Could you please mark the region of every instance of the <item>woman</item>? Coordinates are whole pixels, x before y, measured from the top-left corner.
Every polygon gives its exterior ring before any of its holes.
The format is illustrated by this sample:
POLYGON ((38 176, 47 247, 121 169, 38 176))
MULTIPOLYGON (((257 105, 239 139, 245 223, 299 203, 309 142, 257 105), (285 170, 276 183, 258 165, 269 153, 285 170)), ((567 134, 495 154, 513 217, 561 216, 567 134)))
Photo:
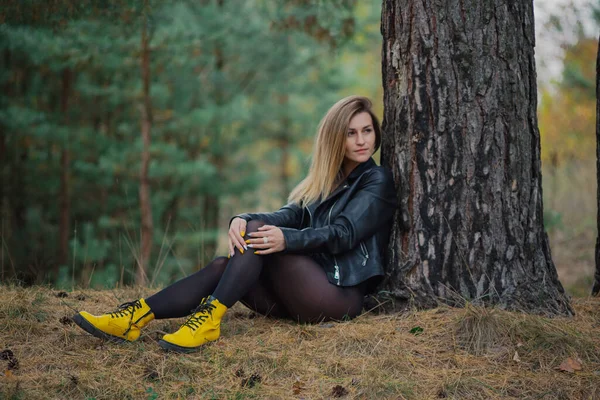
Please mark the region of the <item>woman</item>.
POLYGON ((362 310, 364 295, 372 291, 383 276, 383 259, 397 202, 393 178, 389 170, 376 165, 371 156, 379 148, 381 141, 380 124, 371 109, 371 101, 364 97, 350 96, 337 102, 321 120, 315 142, 315 149, 308 175, 289 195, 289 203, 276 212, 241 214, 231 218, 229 230, 229 257, 218 257, 201 270, 171 285, 150 297, 121 305, 117 311, 99 316, 80 311, 73 319, 83 329, 95 336, 115 341, 135 341, 140 335, 140 330, 153 319, 174 318, 192 314, 177 332, 163 336, 158 345, 166 349, 182 352, 196 351, 205 343, 216 340, 220 334, 220 321, 225 312, 238 301, 260 314, 309 322, 356 317, 362 310))

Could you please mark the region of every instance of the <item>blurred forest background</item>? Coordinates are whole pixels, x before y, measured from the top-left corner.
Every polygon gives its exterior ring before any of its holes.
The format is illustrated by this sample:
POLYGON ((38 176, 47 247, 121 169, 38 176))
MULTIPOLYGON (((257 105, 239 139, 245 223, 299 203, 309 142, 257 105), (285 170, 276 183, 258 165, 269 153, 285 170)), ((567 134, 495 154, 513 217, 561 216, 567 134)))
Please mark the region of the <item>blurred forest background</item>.
MULTIPOLYGON (((232 215, 247 211, 274 211, 287 202, 287 194, 306 174, 317 124, 326 110, 339 98, 353 93, 373 98, 377 114, 382 116, 380 3, 352 0, 170 0, 66 1, 0 0, 0 204, 1 210, 0 283, 51 284, 56 287, 112 287, 138 283, 162 286, 196 270, 216 256, 227 254, 227 224, 232 215)), ((600 0, 563 1, 539 0, 534 3, 536 12, 539 124, 541 132, 545 221, 560 279, 572 295, 587 296, 592 284, 596 233, 595 99, 595 64, 600 23, 600 0)))

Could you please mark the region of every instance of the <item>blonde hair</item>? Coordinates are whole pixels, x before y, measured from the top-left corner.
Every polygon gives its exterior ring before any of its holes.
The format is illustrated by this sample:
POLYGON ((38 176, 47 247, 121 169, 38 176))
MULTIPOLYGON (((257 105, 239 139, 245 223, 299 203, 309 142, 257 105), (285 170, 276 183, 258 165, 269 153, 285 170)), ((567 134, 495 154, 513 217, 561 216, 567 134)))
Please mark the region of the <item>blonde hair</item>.
POLYGON ((319 199, 326 199, 341 182, 344 178, 342 168, 345 152, 345 146, 350 120, 356 115, 363 112, 369 113, 372 119, 372 123, 376 136, 375 147, 373 153, 377 151, 381 143, 381 131, 379 121, 372 111, 372 103, 368 98, 360 96, 349 96, 338 101, 329 109, 319 124, 314 144, 314 150, 308 174, 291 192, 288 198, 288 202, 295 203, 301 206, 307 205, 319 199))

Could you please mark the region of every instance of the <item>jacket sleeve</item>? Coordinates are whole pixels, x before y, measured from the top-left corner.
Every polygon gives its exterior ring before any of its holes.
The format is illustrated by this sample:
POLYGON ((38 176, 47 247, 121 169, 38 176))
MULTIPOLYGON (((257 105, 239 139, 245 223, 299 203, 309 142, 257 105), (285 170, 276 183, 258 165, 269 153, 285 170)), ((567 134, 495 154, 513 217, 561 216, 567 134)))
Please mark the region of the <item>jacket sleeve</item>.
POLYGON ((301 230, 289 228, 281 228, 286 242, 286 252, 303 253, 328 252, 332 254, 337 254, 345 252, 357 246, 362 240, 371 236, 388 223, 393 216, 397 208, 397 197, 393 179, 390 171, 384 168, 374 168, 364 180, 360 188, 330 224, 319 228, 306 228, 301 230))
POLYGON ((229 222, 229 227, 233 219, 237 217, 241 218, 247 221, 254 220, 263 220, 266 224, 280 227, 299 228, 301 223, 302 213, 303 212, 301 207, 294 203, 289 203, 278 210, 278 211, 266 213, 245 213, 237 215, 231 218, 229 222))

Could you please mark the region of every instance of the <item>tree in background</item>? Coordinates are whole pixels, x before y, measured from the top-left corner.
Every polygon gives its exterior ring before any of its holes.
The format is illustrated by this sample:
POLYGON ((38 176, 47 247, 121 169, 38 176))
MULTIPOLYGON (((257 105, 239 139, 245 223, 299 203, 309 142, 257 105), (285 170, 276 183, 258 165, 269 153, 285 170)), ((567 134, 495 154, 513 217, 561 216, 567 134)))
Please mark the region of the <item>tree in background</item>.
POLYGON ((541 89, 540 106, 538 110, 541 141, 541 156, 544 173, 544 181, 546 206, 544 212, 546 227, 554 233, 559 229, 565 231, 564 218, 572 225, 567 232, 551 236, 553 246, 561 246, 560 238, 566 236, 571 243, 570 252, 578 252, 576 246, 581 246, 582 252, 588 245, 588 234, 584 227, 592 224, 586 223, 590 210, 585 206, 590 202, 581 203, 581 198, 587 197, 585 191, 579 190, 580 195, 573 196, 573 187, 579 186, 586 170, 590 168, 593 159, 594 135, 593 137, 595 101, 594 86, 595 73, 593 68, 597 43, 595 39, 581 36, 574 44, 564 44, 563 71, 559 81, 552 85, 541 89), (577 232, 581 232, 579 241, 573 239, 577 232))
POLYGON ((150 94, 150 56, 148 27, 149 23, 149 1, 145 0, 142 16, 141 41, 141 58, 140 62, 142 82, 142 104, 140 108, 141 135, 143 146, 141 153, 141 163, 139 191, 141 222, 140 231, 140 240, 141 244, 139 257, 137 261, 136 278, 136 283, 143 285, 147 283, 147 269, 151 254, 153 226, 152 207, 150 201, 150 186, 148 174, 150 159, 150 154, 149 152, 151 140, 152 118, 152 102, 150 94))
POLYGON ((542 133, 542 162, 548 162, 554 166, 580 159, 586 155, 582 150, 593 147, 594 136, 589 134, 592 129, 593 112, 594 108, 593 103, 595 98, 594 87, 595 72, 594 67, 594 56, 596 52, 597 41, 591 38, 581 37, 577 42, 571 45, 566 45, 563 58, 564 68, 561 80, 554 88, 544 88, 541 93, 541 104, 539 110, 539 122, 542 133))
POLYGON ((6 3, 0 27, 0 52, 2 56, 0 128, 2 237, 2 279, 16 278, 27 283, 44 282, 112 285, 135 282, 136 265, 143 265, 150 279, 173 280, 214 258, 220 222, 229 219, 221 205, 226 201, 247 209, 256 205, 248 200, 270 175, 262 155, 279 157, 287 167, 286 186, 302 177, 306 153, 298 149, 315 132, 316 119, 337 96, 337 92, 350 78, 336 70, 332 59, 343 50, 354 32, 353 1, 289 1, 282 8, 269 1, 149 1, 145 4, 130 1, 104 2, 90 0, 79 3, 15 1, 6 3), (142 233, 141 182, 147 181, 151 218, 142 233), (142 243, 152 230, 151 251, 142 243), (140 127, 148 128, 148 135, 140 135, 140 127), (277 145, 286 141, 284 152, 277 145), (65 251, 63 232, 68 239, 65 251))
MULTIPOLYGON (((600 232, 600 38, 599 36, 596 64, 596 158, 597 180, 597 232, 600 232)), ((596 269, 594 277, 594 281, 592 289, 592 295, 597 296, 600 294, 600 236, 597 236, 595 251, 595 265, 596 269)))
POLYGON ((398 219, 392 234, 388 276, 382 288, 395 299, 412 301, 419 306, 435 306, 439 299, 454 304, 462 304, 466 301, 498 305, 505 308, 553 314, 573 314, 568 299, 558 279, 544 228, 541 179, 540 144, 536 112, 537 100, 534 49, 533 2, 478 2, 422 3, 409 0, 385 0, 383 8, 382 23, 383 45, 384 130, 387 134, 381 150, 382 163, 393 167, 397 180, 404 217, 398 219))
MULTIPOLYGON (((600 36, 598 42, 598 46, 596 62, 596 163, 597 185, 597 222, 596 226, 597 230, 597 235, 600 230, 600 36)), ((596 296, 600 295, 600 236, 597 236, 595 251, 595 270, 594 281, 592 289, 592 295, 596 296)), ((596 22, 600 27, 600 5, 594 8, 593 16, 596 22)))
POLYGON ((598 43, 596 35, 598 28, 598 1, 589 1, 564 4, 556 14, 550 16, 540 35, 547 35, 553 42, 559 56, 554 62, 562 67, 561 75, 540 87, 539 123, 541 136, 542 164, 544 175, 544 217, 553 250, 553 256, 564 283, 574 295, 586 295, 593 280, 594 258, 591 248, 597 240, 596 222, 590 215, 597 213, 595 180, 597 176, 595 167, 594 136, 596 114, 595 69, 598 43))

